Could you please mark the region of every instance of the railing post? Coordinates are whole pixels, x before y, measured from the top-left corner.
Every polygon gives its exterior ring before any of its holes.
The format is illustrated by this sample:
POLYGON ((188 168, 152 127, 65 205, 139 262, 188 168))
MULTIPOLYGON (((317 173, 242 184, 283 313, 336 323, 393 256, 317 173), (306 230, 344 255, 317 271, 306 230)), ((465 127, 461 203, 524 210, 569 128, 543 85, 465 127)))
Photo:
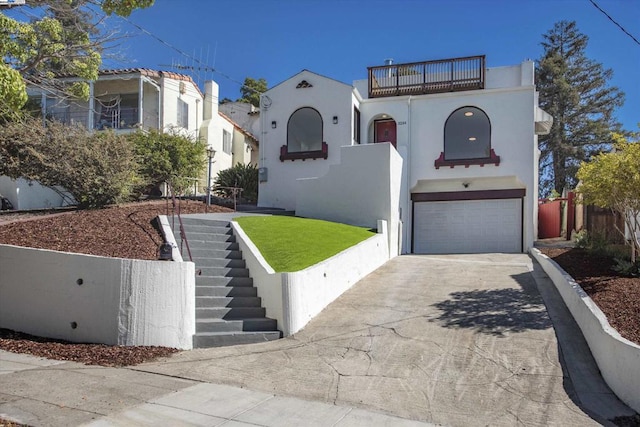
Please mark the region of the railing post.
POLYGON ((454 87, 454 64, 455 60, 451 60, 450 63, 451 67, 449 68, 451 69, 450 76, 450 90, 453 91, 454 87))
POLYGON ((395 65, 396 79, 396 95, 398 95, 400 94, 399 87, 399 82, 400 74, 398 65, 395 65))

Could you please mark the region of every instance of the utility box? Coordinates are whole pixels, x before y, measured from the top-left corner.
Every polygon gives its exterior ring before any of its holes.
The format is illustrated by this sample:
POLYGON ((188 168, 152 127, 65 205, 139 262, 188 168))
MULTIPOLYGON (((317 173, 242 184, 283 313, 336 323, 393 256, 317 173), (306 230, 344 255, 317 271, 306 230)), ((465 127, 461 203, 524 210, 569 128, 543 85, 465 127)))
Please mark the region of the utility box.
POLYGON ((258 168, 259 182, 267 182, 268 176, 268 168, 264 167, 258 168))

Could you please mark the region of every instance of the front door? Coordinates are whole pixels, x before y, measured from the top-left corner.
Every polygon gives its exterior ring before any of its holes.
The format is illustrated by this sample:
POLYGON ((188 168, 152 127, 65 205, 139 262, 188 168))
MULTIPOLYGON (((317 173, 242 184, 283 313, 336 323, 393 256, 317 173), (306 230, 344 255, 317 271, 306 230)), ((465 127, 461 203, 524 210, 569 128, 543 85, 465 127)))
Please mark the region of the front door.
POLYGON ((386 142, 390 142, 396 149, 396 122, 393 120, 377 120, 374 124, 374 143, 386 142))

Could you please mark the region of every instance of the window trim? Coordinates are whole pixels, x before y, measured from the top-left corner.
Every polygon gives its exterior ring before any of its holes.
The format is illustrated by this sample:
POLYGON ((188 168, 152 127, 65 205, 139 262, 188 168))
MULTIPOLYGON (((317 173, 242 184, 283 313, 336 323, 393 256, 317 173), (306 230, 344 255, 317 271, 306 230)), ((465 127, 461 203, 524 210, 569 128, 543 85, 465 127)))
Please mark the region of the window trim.
POLYGON ((434 167, 438 169, 443 166, 448 166, 452 168, 456 166, 465 166, 466 169, 471 165, 478 165, 482 167, 487 164, 494 164, 495 166, 499 166, 501 159, 499 155, 497 155, 492 147, 492 128, 490 119, 486 112, 477 106, 467 105, 456 109, 448 116, 443 129, 443 141, 444 149, 439 156, 434 162, 434 167), (488 148, 489 146, 489 155, 486 157, 475 157, 460 159, 446 159, 447 133, 447 125, 454 114, 466 108, 472 108, 481 112, 487 120, 489 133, 488 148))
POLYGON ((181 98, 177 98, 177 113, 176 122, 177 126, 187 129, 189 128, 189 104, 181 98))
POLYGON ((305 106, 299 108, 292 113, 289 117, 286 130, 287 134, 287 144, 282 146, 280 150, 280 161, 291 160, 296 160, 317 159, 319 158, 328 159, 328 146, 326 142, 322 141, 324 134, 324 122, 322 116, 318 110, 312 107, 305 106), (321 140, 320 150, 297 151, 293 152, 289 152, 289 128, 291 121, 295 114, 304 109, 309 109, 314 111, 318 116, 320 120, 321 140))
POLYGON ((223 151, 225 154, 232 155, 233 150, 232 147, 233 143, 232 142, 232 136, 231 132, 227 131, 226 129, 222 129, 223 133, 222 140, 222 145, 223 151), (224 146, 226 145, 227 147, 224 146))
POLYGON ((353 135, 353 139, 357 144, 361 144, 361 113, 355 104, 353 108, 354 112, 353 135))

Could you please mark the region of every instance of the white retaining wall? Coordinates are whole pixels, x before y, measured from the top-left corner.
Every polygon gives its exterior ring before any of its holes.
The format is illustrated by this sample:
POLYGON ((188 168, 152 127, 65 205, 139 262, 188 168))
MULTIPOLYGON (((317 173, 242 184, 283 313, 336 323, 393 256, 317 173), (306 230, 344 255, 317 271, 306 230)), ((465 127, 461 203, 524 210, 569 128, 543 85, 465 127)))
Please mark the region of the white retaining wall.
POLYGON ((112 345, 152 345, 192 349, 192 337, 195 332, 195 271, 193 263, 136 260, 102 257, 4 245, 0 245, 0 327, 46 337, 63 339, 74 342, 102 343, 112 345))
POLYGON ((579 326, 586 340, 604 379, 613 392, 624 402, 636 411, 640 412, 640 346, 624 338, 614 329, 609 324, 604 314, 580 286, 555 262, 533 247, 531 253, 554 283, 569 310, 579 326))
POLYGON ((378 221, 378 234, 322 262, 301 271, 286 273, 276 273, 264 259, 257 248, 236 222, 231 222, 247 266, 251 272, 255 286, 266 310, 266 316, 277 320, 279 329, 288 337, 301 329, 315 316, 355 283, 385 263, 389 259, 387 221, 378 221))

